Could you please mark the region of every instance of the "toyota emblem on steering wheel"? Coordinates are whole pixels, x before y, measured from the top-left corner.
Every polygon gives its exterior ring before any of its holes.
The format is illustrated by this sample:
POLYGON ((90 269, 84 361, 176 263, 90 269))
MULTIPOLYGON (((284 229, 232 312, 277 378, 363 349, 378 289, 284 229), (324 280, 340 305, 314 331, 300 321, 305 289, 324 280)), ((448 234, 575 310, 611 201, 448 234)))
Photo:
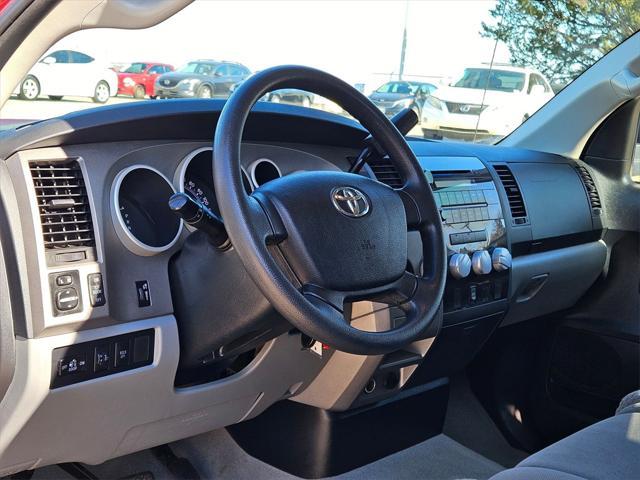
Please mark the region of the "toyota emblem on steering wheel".
POLYGON ((331 199, 334 206, 339 212, 347 216, 357 218, 366 215, 369 211, 370 207, 368 199, 364 193, 352 187, 337 187, 332 190, 331 195, 331 199))

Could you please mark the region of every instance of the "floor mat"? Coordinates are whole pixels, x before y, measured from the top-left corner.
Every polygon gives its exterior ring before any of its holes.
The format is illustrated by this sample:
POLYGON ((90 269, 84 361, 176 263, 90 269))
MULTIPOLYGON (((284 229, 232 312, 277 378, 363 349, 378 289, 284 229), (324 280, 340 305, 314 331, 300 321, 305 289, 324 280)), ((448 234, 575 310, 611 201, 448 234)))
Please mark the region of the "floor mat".
MULTIPOLYGON (((443 435, 439 435, 407 449, 350 472, 331 478, 338 480, 400 480, 407 479, 440 480, 487 479, 504 468, 443 435)), ((286 480, 299 478, 281 471, 246 454, 233 440, 224 429, 174 443, 172 447, 177 455, 188 457, 204 478, 220 480, 286 480)))
MULTIPOLYGON (((426 441, 362 467, 330 479, 333 480, 484 480, 501 471, 503 467, 465 447, 445 435, 439 435, 426 441)), ((203 480, 290 480, 300 478, 288 474, 248 455, 239 447, 226 431, 222 429, 170 444, 175 453, 189 459, 198 471, 203 480)), ((148 450, 115 459, 96 466, 86 466, 99 479, 113 480, 142 471, 152 471, 156 480, 191 480, 174 476, 148 450)), ((55 465, 36 470, 32 480, 73 480, 71 476, 55 465)))
POLYGON ((450 384, 450 393, 443 433, 461 444, 506 467, 514 466, 528 456, 528 454, 511 446, 503 436, 498 428, 473 393, 464 374, 452 378, 450 384))

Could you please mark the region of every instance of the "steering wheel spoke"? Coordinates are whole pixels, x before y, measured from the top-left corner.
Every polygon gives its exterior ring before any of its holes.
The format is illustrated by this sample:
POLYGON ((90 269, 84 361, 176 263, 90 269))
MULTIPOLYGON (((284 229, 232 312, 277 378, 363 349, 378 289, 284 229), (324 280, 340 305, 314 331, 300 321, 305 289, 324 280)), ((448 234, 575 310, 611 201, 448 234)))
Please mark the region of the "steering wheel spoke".
POLYGON ((304 296, 318 306, 318 300, 331 307, 335 310, 341 313, 344 311, 344 305, 347 294, 336 290, 328 289, 311 284, 306 284, 302 286, 301 290, 304 296))
POLYGON ((399 192, 404 204, 406 213, 407 227, 409 231, 420 231, 426 224, 441 220, 438 218, 434 218, 434 212, 437 212, 437 206, 431 190, 426 191, 422 186, 411 183, 407 183, 399 192))
POLYGON ((260 201, 259 197, 253 195, 248 197, 248 219, 254 232, 262 240, 265 245, 276 245, 281 242, 286 238, 287 234, 286 230, 275 209, 270 209, 265 203, 260 201))

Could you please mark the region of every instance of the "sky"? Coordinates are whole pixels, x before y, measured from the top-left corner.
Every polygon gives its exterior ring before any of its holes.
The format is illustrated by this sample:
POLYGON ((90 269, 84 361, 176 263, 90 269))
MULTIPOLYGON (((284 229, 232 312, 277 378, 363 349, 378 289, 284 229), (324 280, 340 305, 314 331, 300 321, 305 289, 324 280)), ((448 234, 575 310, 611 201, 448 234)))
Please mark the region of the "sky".
MULTIPOLYGON (((77 32, 60 41, 54 48, 74 48, 110 62, 157 61, 172 63, 177 67, 193 59, 208 58, 238 61, 253 71, 280 64, 301 64, 323 69, 351 83, 365 83, 370 88, 382 83, 399 70, 401 46, 406 13, 407 39, 405 76, 415 78, 433 76, 454 76, 466 66, 491 61, 495 41, 480 36, 482 21, 492 22, 489 12, 496 0, 408 0, 371 1, 307 0, 294 1, 238 0, 199 0, 163 23, 145 30, 96 29, 77 32)), ((498 43, 495 62, 508 62, 509 56, 506 45, 498 43)))

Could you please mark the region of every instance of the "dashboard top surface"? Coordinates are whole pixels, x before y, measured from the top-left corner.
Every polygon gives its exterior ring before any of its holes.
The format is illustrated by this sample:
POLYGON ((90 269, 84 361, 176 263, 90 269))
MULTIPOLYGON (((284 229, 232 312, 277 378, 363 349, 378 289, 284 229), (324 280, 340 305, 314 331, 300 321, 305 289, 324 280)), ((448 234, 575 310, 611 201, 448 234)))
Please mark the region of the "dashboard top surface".
MULTIPOLYGON (((216 124, 225 102, 221 100, 186 99, 124 104, 85 110, 0 132, 0 158, 6 159, 15 152, 26 149, 90 143, 155 140, 181 140, 212 141, 216 124)), ((289 105, 258 102, 254 107, 245 127, 244 140, 255 142, 282 142, 358 148, 368 132, 355 120, 342 116, 318 110, 289 105)), ((487 162, 530 162, 565 163, 567 159, 558 155, 528 150, 489 145, 427 140, 409 137, 410 144, 417 156, 476 156, 487 162)))

